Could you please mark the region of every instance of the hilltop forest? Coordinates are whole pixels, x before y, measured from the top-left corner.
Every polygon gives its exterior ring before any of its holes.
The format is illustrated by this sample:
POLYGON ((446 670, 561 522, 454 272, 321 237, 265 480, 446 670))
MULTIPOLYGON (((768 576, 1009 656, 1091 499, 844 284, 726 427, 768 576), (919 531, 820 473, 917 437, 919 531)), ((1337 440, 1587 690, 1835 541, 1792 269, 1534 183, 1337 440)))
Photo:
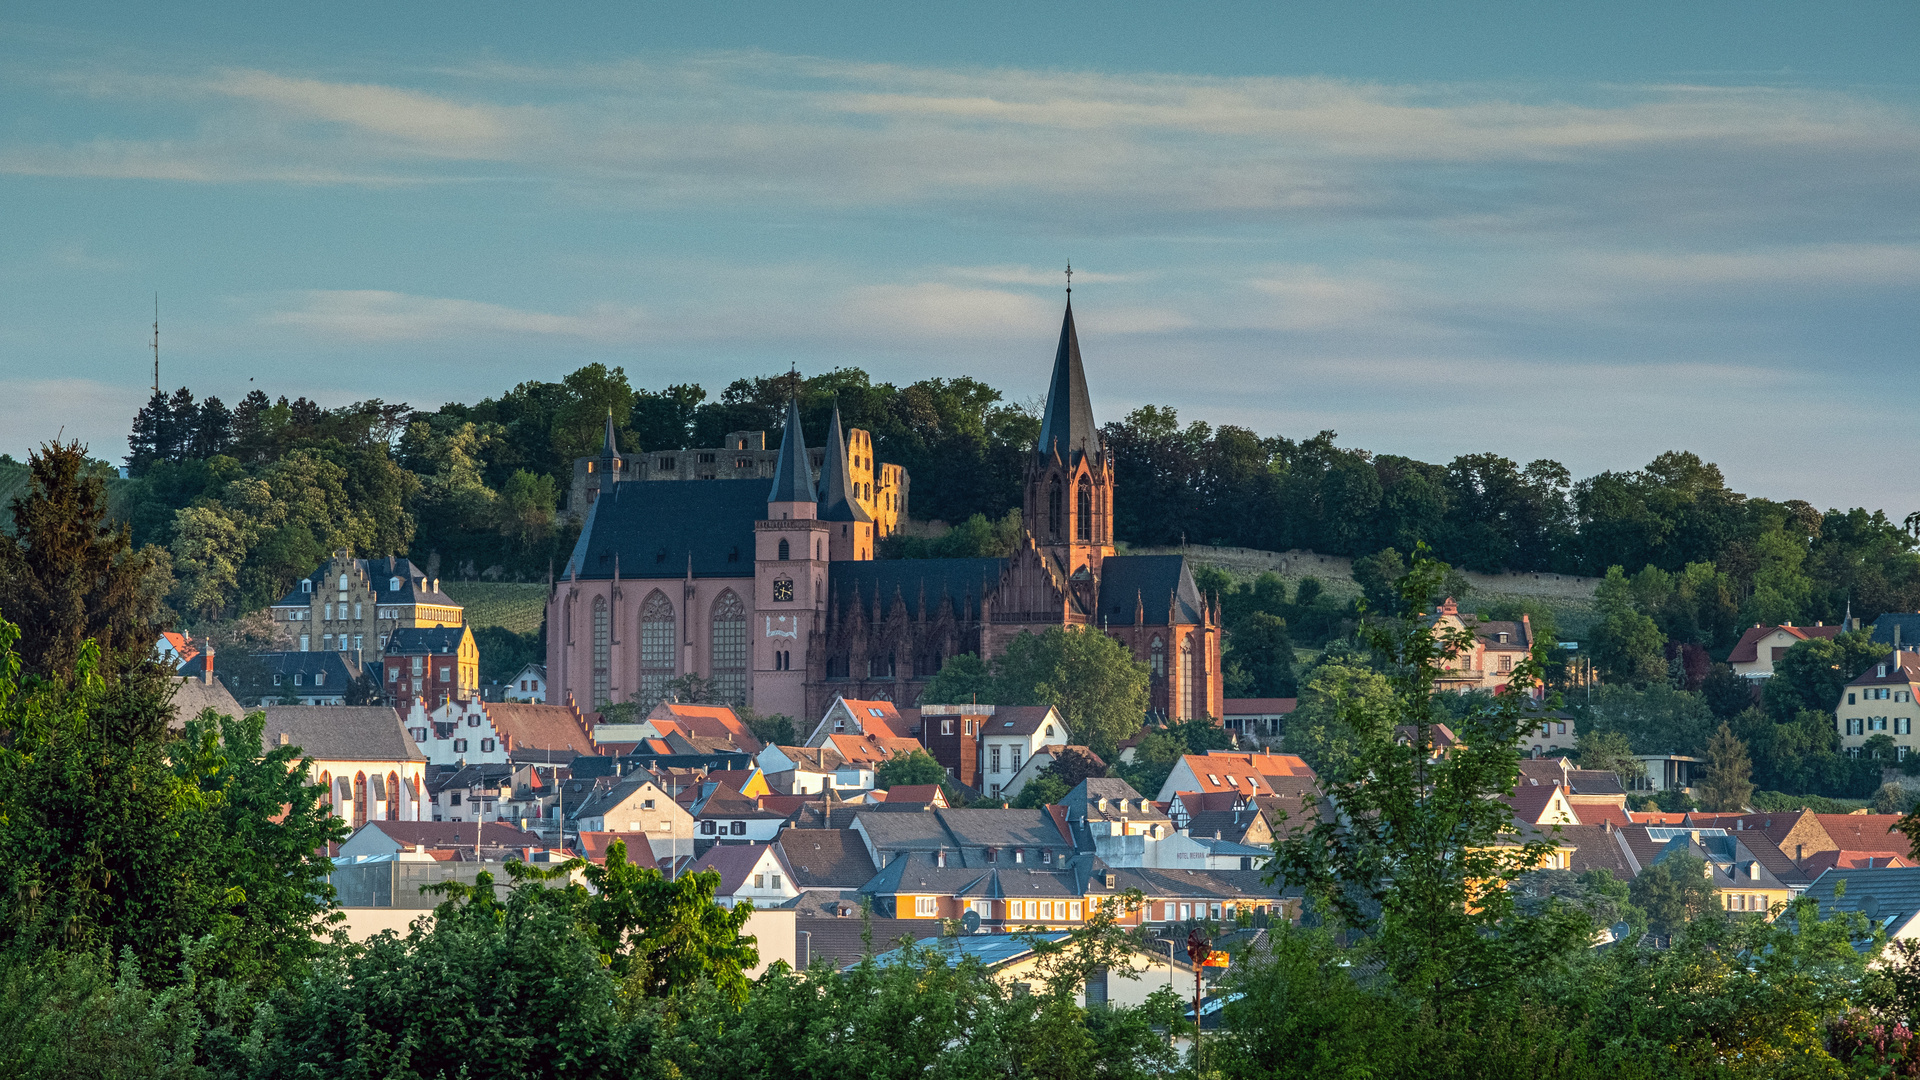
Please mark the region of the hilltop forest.
MULTIPOLYGON (((575 538, 562 512, 573 458, 598 452, 610 412, 624 452, 716 446, 730 430, 766 430, 775 439, 786 397, 797 390, 810 444, 821 441, 836 402, 847 424, 872 431, 878 456, 910 470, 912 516, 957 524, 946 537, 902 539, 890 555, 992 553, 1016 537, 1023 465, 1039 426, 1035 410, 970 377, 877 384, 861 369, 737 379, 715 395, 695 384, 636 390, 623 369, 590 364, 555 382, 525 382, 496 397, 427 411, 375 400, 333 408, 253 391, 233 407, 185 388, 153 398, 132 422, 129 480, 111 485, 114 511, 131 525, 135 547, 154 545, 172 574, 168 602, 184 624, 232 617, 268 604, 336 547, 368 556, 404 554, 446 579, 542 580, 575 538)), ((1330 430, 1297 439, 1181 418, 1170 408, 1146 406, 1104 427, 1116 459, 1118 540, 1130 545, 1212 544, 1361 556, 1356 576, 1385 548, 1396 552, 1381 574, 1421 543, 1450 565, 1481 572, 1536 571, 1599 576, 1618 565, 1633 584, 1633 604, 1671 641, 1723 653, 1752 622, 1810 622, 1920 608, 1920 515, 1775 501, 1731 491, 1717 467, 1686 451, 1663 452, 1642 469, 1575 478, 1556 461, 1516 462, 1491 449, 1442 464, 1341 446, 1330 430)), ((1314 619, 1330 634, 1339 623, 1305 609, 1292 613, 1296 640, 1314 619)))

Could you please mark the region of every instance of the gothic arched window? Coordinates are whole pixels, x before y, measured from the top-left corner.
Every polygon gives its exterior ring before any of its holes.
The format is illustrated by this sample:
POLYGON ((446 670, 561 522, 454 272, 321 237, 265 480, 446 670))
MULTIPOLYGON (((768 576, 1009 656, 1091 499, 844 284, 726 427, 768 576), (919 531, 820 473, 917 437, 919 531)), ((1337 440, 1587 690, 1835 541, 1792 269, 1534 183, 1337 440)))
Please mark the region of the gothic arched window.
POLYGON ((747 684, 747 631, 746 608, 736 594, 729 588, 714 601, 711 628, 711 677, 714 695, 718 701, 735 705, 745 704, 747 684))
POLYGON ((326 789, 326 793, 322 798, 322 803, 331 810, 334 804, 334 795, 331 774, 324 770, 320 775, 319 784, 326 789))
POLYGON ((1090 479, 1084 476, 1079 480, 1077 500, 1077 537, 1080 541, 1089 542, 1093 540, 1093 502, 1092 485, 1090 479))
POLYGON ((597 711, 608 702, 610 694, 610 627, 607 600, 603 595, 594 599, 592 614, 592 696, 593 708, 597 711))
POLYGON ((387 790, 388 794, 386 819, 391 820, 401 820, 400 806, 402 795, 402 789, 399 777, 396 772, 389 772, 387 779, 387 790))
POLYGON ((1151 674, 1155 677, 1163 678, 1166 674, 1166 662, 1165 645, 1161 637, 1155 636, 1150 643, 1150 660, 1151 674))
POLYGON ((1056 476, 1049 481, 1048 490, 1048 528, 1050 536, 1057 539, 1062 533, 1063 498, 1060 481, 1056 476))
POLYGON ((779 561, 789 561, 790 557, 790 547, 788 539, 780 539, 778 546, 778 550, 777 557, 779 561))
POLYGON ((353 792, 354 800, 352 810, 353 815, 352 824, 356 828, 366 823, 368 819, 367 780, 365 773, 356 773, 353 782, 353 792))
POLYGON ((676 619, 672 604, 662 592, 654 590, 644 602, 640 617, 640 681, 638 701, 643 716, 666 697, 668 685, 676 674, 676 619))
POLYGON ((1195 648, 1193 636, 1188 636, 1181 643, 1181 693, 1182 711, 1178 719, 1187 720, 1196 719, 1199 715, 1199 709, 1204 706, 1205 699, 1200 690, 1201 676, 1198 652, 1195 648))

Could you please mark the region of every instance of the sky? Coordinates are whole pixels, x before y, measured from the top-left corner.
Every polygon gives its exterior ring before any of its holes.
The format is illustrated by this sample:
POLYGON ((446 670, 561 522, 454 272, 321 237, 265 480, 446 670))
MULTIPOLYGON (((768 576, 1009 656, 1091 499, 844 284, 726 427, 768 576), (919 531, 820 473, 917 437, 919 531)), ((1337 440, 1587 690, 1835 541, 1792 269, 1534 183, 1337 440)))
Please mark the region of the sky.
POLYGON ((162 384, 237 402, 250 388, 338 405, 373 397, 425 407, 478 399, 596 362, 622 366, 636 387, 858 365, 880 382, 972 375, 1027 403, 1043 394, 1071 260, 1075 310, 1097 417, 1111 421, 1146 403, 1294 439, 1333 429, 1342 444, 1440 462, 1477 451, 1562 461, 1576 476, 1640 466, 1670 448, 1718 461, 1736 490, 1820 506, 1919 510, 1920 380, 1920 4, 1902 3, 1451 3, 973 4, 331 3, 326 5, 11 2, 0 6, 0 452, 71 437, 116 462, 151 382, 150 323, 160 294, 162 384))

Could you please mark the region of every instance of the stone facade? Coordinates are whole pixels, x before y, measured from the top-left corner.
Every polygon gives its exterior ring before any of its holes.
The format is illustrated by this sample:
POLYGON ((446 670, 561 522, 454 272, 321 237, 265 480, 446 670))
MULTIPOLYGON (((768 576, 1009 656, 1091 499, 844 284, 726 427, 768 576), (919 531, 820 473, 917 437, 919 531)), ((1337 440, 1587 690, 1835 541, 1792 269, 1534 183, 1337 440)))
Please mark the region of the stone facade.
POLYGON ((464 608, 440 591, 438 583, 405 558, 354 559, 345 551, 336 551, 328 562, 302 580, 270 610, 286 651, 335 651, 353 654, 359 663, 370 663, 381 657, 392 634, 402 628, 464 625, 464 608))

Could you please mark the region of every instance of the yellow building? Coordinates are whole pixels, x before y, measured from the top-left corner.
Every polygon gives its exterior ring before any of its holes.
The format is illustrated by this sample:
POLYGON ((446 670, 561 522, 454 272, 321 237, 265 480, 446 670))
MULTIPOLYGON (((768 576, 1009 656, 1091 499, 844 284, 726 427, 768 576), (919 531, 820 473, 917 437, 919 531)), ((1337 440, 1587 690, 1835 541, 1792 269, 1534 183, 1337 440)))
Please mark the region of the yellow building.
POLYGON ((1836 719, 1843 749, 1850 754, 1858 755, 1867 742, 1877 736, 1886 736, 1894 742, 1893 759, 1902 760, 1917 745, 1914 740, 1914 722, 1920 711, 1915 695, 1920 692, 1920 653, 1901 651, 1876 662, 1847 685, 1836 707, 1836 719))

